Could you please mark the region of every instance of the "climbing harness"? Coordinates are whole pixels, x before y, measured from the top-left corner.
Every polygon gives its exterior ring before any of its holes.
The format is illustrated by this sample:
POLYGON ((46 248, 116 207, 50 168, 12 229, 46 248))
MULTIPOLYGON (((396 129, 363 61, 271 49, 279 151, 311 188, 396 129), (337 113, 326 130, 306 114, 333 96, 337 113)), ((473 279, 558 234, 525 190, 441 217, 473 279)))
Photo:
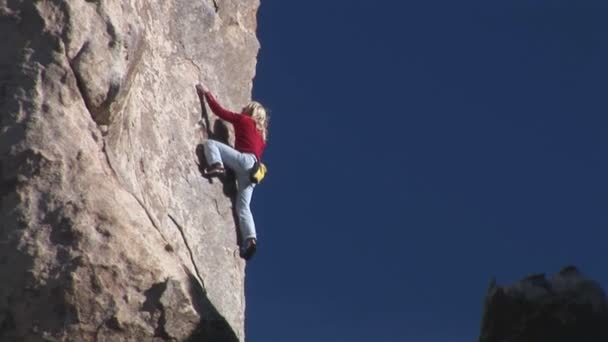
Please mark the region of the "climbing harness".
POLYGON ((253 167, 251 168, 250 173, 250 178, 251 182, 257 184, 261 182, 264 178, 268 170, 265 164, 261 162, 256 161, 253 167))

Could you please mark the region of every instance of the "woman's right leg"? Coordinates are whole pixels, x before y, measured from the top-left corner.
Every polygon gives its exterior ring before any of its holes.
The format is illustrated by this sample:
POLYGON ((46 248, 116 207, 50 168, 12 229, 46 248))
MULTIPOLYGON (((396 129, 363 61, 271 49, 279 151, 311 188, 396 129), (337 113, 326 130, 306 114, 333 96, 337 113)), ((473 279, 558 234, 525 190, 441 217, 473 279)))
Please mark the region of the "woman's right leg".
POLYGON ((214 140, 208 139, 204 145, 204 151, 208 166, 212 166, 216 164, 225 165, 236 171, 239 167, 238 162, 240 153, 230 146, 214 140))

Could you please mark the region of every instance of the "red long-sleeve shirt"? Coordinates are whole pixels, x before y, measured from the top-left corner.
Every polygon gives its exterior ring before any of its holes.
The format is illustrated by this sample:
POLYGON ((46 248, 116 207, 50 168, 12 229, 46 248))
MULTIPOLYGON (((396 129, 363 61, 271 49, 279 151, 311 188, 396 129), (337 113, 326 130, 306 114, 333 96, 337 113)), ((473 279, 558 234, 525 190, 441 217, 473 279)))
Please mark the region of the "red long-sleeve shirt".
POLYGON ((222 119, 229 122, 233 125, 235 133, 235 149, 240 152, 245 153, 251 153, 255 155, 260 162, 266 144, 261 134, 257 129, 255 122, 252 118, 246 115, 234 113, 223 108, 217 101, 210 92, 206 92, 205 96, 213 113, 222 119))

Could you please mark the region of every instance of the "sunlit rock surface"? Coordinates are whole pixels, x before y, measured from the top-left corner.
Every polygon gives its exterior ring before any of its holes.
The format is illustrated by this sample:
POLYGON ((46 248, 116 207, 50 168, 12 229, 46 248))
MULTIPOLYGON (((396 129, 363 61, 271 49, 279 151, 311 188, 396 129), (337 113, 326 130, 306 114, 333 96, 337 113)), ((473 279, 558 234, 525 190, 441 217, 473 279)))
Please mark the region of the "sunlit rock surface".
POLYGON ((200 177, 197 147, 208 135, 200 124, 201 110, 193 85, 202 80, 227 107, 237 109, 249 100, 259 46, 255 33, 258 0, 187 0, 165 1, 122 0, 60 0, 38 1, 0 0, 0 195, 0 341, 148 341, 157 340, 244 341, 244 263, 238 256, 237 236, 230 197, 232 186, 200 177))
POLYGON ((486 296, 484 314, 479 342, 603 342, 608 341, 608 303, 605 293, 597 283, 585 277, 575 267, 569 266, 550 278, 546 278, 543 274, 528 276, 512 286, 501 287, 492 282, 486 296))

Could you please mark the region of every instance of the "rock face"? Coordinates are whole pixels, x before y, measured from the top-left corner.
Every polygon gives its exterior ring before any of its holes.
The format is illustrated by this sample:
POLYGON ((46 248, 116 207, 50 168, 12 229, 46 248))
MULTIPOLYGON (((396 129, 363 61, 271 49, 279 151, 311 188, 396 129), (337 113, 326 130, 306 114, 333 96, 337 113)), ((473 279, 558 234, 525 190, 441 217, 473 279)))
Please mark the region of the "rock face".
POLYGON ((487 293, 481 331, 480 342, 538 342, 542 341, 561 342, 608 342, 608 302, 604 292, 597 283, 584 277, 575 267, 567 267, 548 280, 544 275, 532 275, 509 287, 499 287, 493 281, 487 293))
POLYGON ((215 127, 219 137, 221 126, 204 127, 194 85, 202 80, 226 107, 237 109, 249 101, 259 45, 255 35, 258 0, 185 0, 165 1, 125 0, 0 0, 0 195, 0 341, 153 341, 157 340, 244 341, 244 263, 238 256, 237 236, 231 201, 232 185, 203 179, 199 171, 200 157, 197 148, 207 137, 206 129, 215 127))

